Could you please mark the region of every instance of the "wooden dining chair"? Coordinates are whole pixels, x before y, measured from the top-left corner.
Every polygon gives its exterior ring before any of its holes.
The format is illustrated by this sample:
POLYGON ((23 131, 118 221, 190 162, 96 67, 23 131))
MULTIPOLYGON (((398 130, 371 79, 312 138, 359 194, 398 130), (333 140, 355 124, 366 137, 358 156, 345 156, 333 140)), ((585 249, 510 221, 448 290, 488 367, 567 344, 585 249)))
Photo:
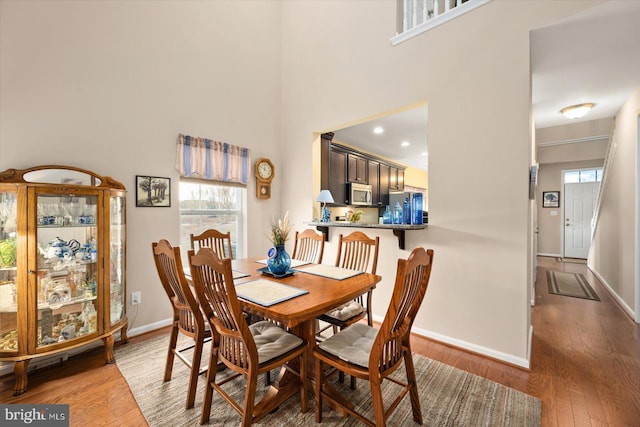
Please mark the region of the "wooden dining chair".
POLYGON ((222 258, 229 258, 233 259, 234 255, 232 250, 231 237, 230 232, 223 233, 215 229, 209 229, 198 235, 190 234, 191 249, 195 251, 204 247, 209 247, 222 258))
POLYGON ((311 229, 307 229, 300 233, 297 230, 295 234, 294 247, 292 257, 294 259, 316 264, 321 264, 324 252, 325 234, 323 233, 318 234, 317 232, 311 229))
POLYGON ((306 362, 307 346, 306 341, 286 331, 269 321, 262 321, 248 325, 243 314, 235 289, 230 258, 221 259, 211 248, 202 248, 195 255, 193 250, 189 250, 189 259, 193 283, 202 310, 215 333, 208 367, 207 382, 201 418, 201 425, 209 421, 214 388, 242 417, 241 426, 248 426, 261 419, 282 403, 282 400, 266 403, 265 399, 269 399, 269 393, 262 401, 255 403, 258 376, 282 365, 300 378, 301 404, 302 413, 307 411, 307 385, 306 362), (224 390, 222 386, 240 375, 245 376, 246 382, 243 407, 224 390), (219 360, 235 374, 216 383, 217 364, 219 360), (299 358, 299 371, 291 370, 287 363, 299 358))
POLYGON ((179 247, 172 247, 168 241, 163 239, 158 242, 152 243, 152 247, 155 264, 162 285, 171 303, 173 310, 173 318, 164 376, 164 381, 171 381, 175 355, 190 368, 189 385, 186 404, 187 409, 193 407, 196 392, 198 376, 207 370, 200 370, 200 363, 204 343, 210 339, 212 331, 205 326, 204 319, 197 302, 186 279, 181 260, 179 247), (180 333, 192 339, 193 343, 177 349, 177 340, 180 333), (193 354, 190 361, 183 353, 193 348, 193 354))
MULTIPOLYGON (((360 231, 356 231, 346 236, 340 234, 338 244, 338 249, 335 266, 375 274, 377 269, 377 265, 379 244, 379 237, 372 239, 360 231)), ((365 306, 364 296, 360 296, 354 300, 318 317, 318 319, 327 323, 333 326, 335 332, 363 319, 366 315, 369 326, 372 326, 372 316, 371 307, 372 291, 369 291, 366 296, 366 304, 365 306)))
POLYGON ((410 343, 410 335, 412 324, 424 298, 428 286, 433 260, 434 251, 416 247, 407 260, 399 259, 395 283, 391 301, 382 325, 379 329, 360 323, 353 324, 314 347, 313 355, 316 359, 315 379, 316 411, 316 422, 322 422, 322 403, 325 398, 341 409, 370 426, 385 426, 388 418, 404 397, 409 393, 414 421, 422 425, 422 417, 410 343), (374 422, 368 419, 362 414, 355 411, 353 405, 347 404, 342 396, 335 396, 336 391, 326 392, 327 380, 337 372, 342 372, 369 381, 373 406, 374 422), (385 411, 381 388, 385 379, 402 386, 401 392, 385 411), (404 360, 407 382, 388 377, 401 366, 404 360), (334 368, 326 377, 323 371, 323 363, 334 368))

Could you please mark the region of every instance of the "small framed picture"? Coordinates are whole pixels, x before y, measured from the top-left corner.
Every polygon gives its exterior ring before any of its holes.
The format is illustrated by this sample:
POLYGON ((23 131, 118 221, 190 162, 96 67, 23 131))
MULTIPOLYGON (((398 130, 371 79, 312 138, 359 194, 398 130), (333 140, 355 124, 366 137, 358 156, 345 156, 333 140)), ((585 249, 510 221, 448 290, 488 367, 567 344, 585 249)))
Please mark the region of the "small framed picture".
POLYGON ((136 207, 171 207, 171 185, 170 178, 136 175, 136 207))
POLYGON ((560 192, 558 191, 550 191, 548 192, 543 192, 542 203, 542 207, 545 208, 559 208, 560 204, 560 192))

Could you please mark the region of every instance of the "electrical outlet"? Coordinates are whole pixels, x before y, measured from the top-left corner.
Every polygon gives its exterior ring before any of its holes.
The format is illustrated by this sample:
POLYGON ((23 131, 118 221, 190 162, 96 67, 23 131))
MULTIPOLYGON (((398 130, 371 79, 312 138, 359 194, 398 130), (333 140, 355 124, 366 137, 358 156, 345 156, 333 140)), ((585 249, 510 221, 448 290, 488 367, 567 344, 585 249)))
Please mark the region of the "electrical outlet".
POLYGON ((131 305, 136 305, 141 303, 141 291, 136 291, 138 292, 132 292, 131 295, 131 305))

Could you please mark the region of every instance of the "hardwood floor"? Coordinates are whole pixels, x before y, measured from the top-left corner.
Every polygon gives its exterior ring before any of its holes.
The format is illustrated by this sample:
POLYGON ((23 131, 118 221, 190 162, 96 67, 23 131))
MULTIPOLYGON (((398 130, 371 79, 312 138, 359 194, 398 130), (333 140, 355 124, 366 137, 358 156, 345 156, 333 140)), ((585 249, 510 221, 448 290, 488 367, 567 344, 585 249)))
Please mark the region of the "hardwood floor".
MULTIPOLYGON (((636 324, 625 314, 585 265, 558 262, 553 258, 540 257, 537 275, 536 304, 533 310, 534 332, 532 350, 532 368, 528 371, 416 336, 412 342, 414 351, 429 357, 535 396, 542 400, 542 426, 640 426, 640 325, 636 324), (583 273, 602 301, 598 302, 548 294, 546 269, 583 273)), ((99 347, 62 364, 37 371, 29 374, 29 390, 21 396, 12 396, 13 376, 0 379, 0 403, 64 403, 70 405, 70 426, 143 426, 147 425, 124 379, 115 365, 104 365, 103 350, 99 347)), ((131 338, 132 342, 167 333, 166 329, 131 338)))

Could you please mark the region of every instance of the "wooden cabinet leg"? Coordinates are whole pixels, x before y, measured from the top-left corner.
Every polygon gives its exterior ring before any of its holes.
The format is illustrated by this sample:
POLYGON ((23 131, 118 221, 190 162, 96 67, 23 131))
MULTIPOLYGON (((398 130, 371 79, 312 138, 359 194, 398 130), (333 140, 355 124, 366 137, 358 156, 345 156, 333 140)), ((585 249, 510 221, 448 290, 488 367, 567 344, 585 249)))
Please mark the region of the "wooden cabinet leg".
POLYGON ((127 333, 128 323, 125 323, 123 327, 120 330, 120 338, 121 344, 125 344, 128 342, 128 338, 127 333))
POLYGON ((19 361, 15 362, 14 367, 15 384, 14 385, 14 396, 17 396, 25 392, 27 388, 27 369, 30 359, 19 361))
POLYGON ((103 340, 105 347, 105 359, 107 364, 110 364, 115 363, 115 357, 113 349, 114 345, 114 339, 112 334, 109 335, 103 338, 103 340))

